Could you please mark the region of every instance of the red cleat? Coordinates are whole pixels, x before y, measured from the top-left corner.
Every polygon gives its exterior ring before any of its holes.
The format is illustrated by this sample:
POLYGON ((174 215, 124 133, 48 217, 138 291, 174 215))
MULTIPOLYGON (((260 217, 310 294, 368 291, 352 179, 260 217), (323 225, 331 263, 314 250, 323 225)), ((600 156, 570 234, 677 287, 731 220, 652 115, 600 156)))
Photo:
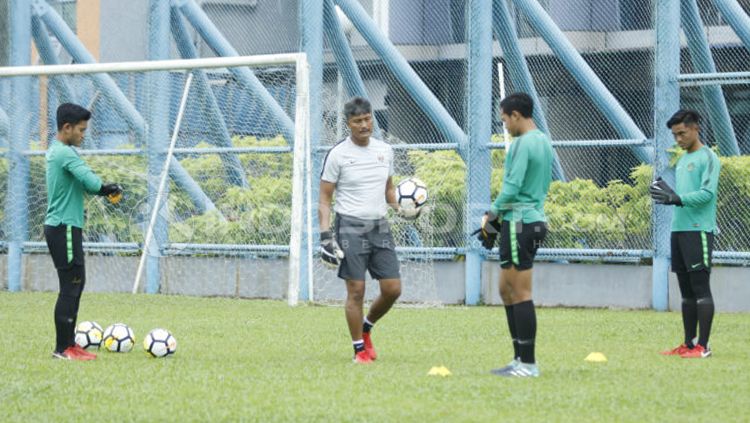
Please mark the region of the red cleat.
POLYGON ((78 354, 82 356, 87 356, 92 358, 90 359, 96 359, 96 354, 87 351, 78 345, 76 344, 72 347, 76 349, 78 354))
POLYGON ((90 355, 84 355, 80 353, 75 347, 72 346, 67 348, 62 352, 53 352, 53 358, 59 359, 79 361, 87 361, 95 359, 96 357, 95 355, 88 353, 90 355))
POLYGON ((680 357, 685 358, 707 358, 711 356, 712 352, 710 348, 705 348, 699 344, 694 347, 694 348, 687 351, 681 354, 680 353, 680 357))
POLYGON ((365 350, 372 360, 376 360, 377 358, 377 354, 375 350, 372 342, 370 333, 368 332, 363 332, 363 338, 365 350))
POLYGON ((686 345, 684 343, 674 348, 673 349, 660 352, 661 355, 681 355, 688 352, 693 350, 686 345))
POLYGON ((374 362, 367 352, 363 350, 356 353, 353 359, 353 362, 359 364, 370 364, 374 362))

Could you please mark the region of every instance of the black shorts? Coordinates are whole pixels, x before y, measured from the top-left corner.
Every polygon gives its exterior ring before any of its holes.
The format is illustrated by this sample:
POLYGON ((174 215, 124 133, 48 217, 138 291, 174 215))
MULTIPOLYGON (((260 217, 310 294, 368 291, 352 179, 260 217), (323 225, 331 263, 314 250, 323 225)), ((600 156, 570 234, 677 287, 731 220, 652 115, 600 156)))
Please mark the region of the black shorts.
POLYGON ((55 267, 57 271, 60 284, 60 291, 63 295, 80 296, 83 290, 85 283, 85 270, 84 255, 82 243, 82 232, 81 228, 62 224, 57 226, 52 226, 44 225, 44 231, 45 239, 55 267))
POLYGON ((714 238, 714 234, 710 232, 696 231, 680 231, 671 233, 671 263, 672 271, 676 273, 681 273, 705 270, 710 272, 713 249, 714 238))
POLYGON ((525 224, 521 222, 515 222, 503 221, 500 236, 500 267, 506 269, 512 266, 519 270, 526 270, 532 268, 534 259, 538 249, 545 238, 547 233, 547 227, 545 222, 536 222, 525 224))
POLYGON ((390 230, 390 225, 386 219, 370 220, 365 220, 343 215, 337 214, 335 220, 335 235, 337 243, 345 255, 338 269, 338 277, 347 280, 365 280, 365 272, 369 271, 372 278, 380 280, 385 279, 400 279, 400 266, 395 250, 395 243, 390 230))

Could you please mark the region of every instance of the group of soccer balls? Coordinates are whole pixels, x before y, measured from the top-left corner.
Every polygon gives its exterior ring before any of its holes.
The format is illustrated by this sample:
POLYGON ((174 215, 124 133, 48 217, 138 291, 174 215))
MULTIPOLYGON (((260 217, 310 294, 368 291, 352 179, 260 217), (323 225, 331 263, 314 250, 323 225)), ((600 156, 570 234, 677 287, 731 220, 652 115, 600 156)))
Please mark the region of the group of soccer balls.
MULTIPOLYGON (((135 336, 131 328, 123 323, 114 323, 103 330, 98 323, 91 321, 82 321, 76 326, 75 339, 76 344, 85 349, 103 348, 111 352, 128 352, 132 350, 135 344, 135 336)), ((148 355, 155 358, 166 357, 176 352, 177 342, 174 336, 166 329, 157 328, 149 332, 143 340, 143 348, 148 355)))

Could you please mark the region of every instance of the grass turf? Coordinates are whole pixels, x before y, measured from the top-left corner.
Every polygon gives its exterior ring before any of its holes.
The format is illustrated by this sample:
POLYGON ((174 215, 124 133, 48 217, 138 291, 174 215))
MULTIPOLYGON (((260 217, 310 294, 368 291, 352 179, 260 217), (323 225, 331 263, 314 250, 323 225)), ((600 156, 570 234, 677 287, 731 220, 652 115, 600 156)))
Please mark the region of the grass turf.
POLYGON ((396 308, 375 327, 373 337, 380 359, 371 366, 354 365, 342 308, 306 306, 291 309, 282 302, 148 295, 84 293, 78 320, 95 320, 103 326, 122 321, 133 327, 138 341, 134 352, 123 354, 101 352, 95 362, 69 362, 50 359, 54 338, 52 315, 56 295, 51 293, 0 293, 0 421, 144 420, 189 421, 498 421, 502 418, 527 418, 537 421, 744 421, 750 409, 750 361, 747 330, 750 314, 716 314, 712 339, 714 357, 702 361, 660 356, 657 352, 680 342, 681 324, 679 313, 570 309, 538 309, 537 357, 543 375, 538 379, 503 379, 489 374, 488 369, 505 365, 511 355, 504 310, 497 307, 447 307, 440 309, 396 308), (141 341, 146 332, 155 327, 166 327, 178 338, 178 354, 167 359, 151 359, 141 350, 141 341), (427 376, 430 367, 444 365, 453 372, 451 377, 427 376), (604 352, 608 363, 589 363, 582 360, 592 351, 604 352))

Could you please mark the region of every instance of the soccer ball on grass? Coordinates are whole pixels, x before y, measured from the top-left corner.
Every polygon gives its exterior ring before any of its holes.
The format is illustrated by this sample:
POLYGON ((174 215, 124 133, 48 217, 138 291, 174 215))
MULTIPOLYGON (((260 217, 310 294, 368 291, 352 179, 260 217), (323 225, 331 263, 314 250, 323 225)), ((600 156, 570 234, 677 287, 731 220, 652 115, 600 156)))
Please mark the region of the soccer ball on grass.
POLYGON ((175 353, 177 346, 177 341, 171 333, 165 329, 158 328, 153 330, 143 339, 143 347, 147 354, 156 358, 165 357, 175 353))
POLYGON ((132 329, 123 323, 114 323, 106 328, 103 335, 102 343, 107 350, 113 352, 128 352, 132 350, 135 342, 135 337, 132 329))
POLYGON ((76 326, 75 333, 75 343, 84 349, 95 348, 99 348, 101 344, 103 336, 103 331, 101 327, 98 323, 91 321, 82 321, 76 326))

